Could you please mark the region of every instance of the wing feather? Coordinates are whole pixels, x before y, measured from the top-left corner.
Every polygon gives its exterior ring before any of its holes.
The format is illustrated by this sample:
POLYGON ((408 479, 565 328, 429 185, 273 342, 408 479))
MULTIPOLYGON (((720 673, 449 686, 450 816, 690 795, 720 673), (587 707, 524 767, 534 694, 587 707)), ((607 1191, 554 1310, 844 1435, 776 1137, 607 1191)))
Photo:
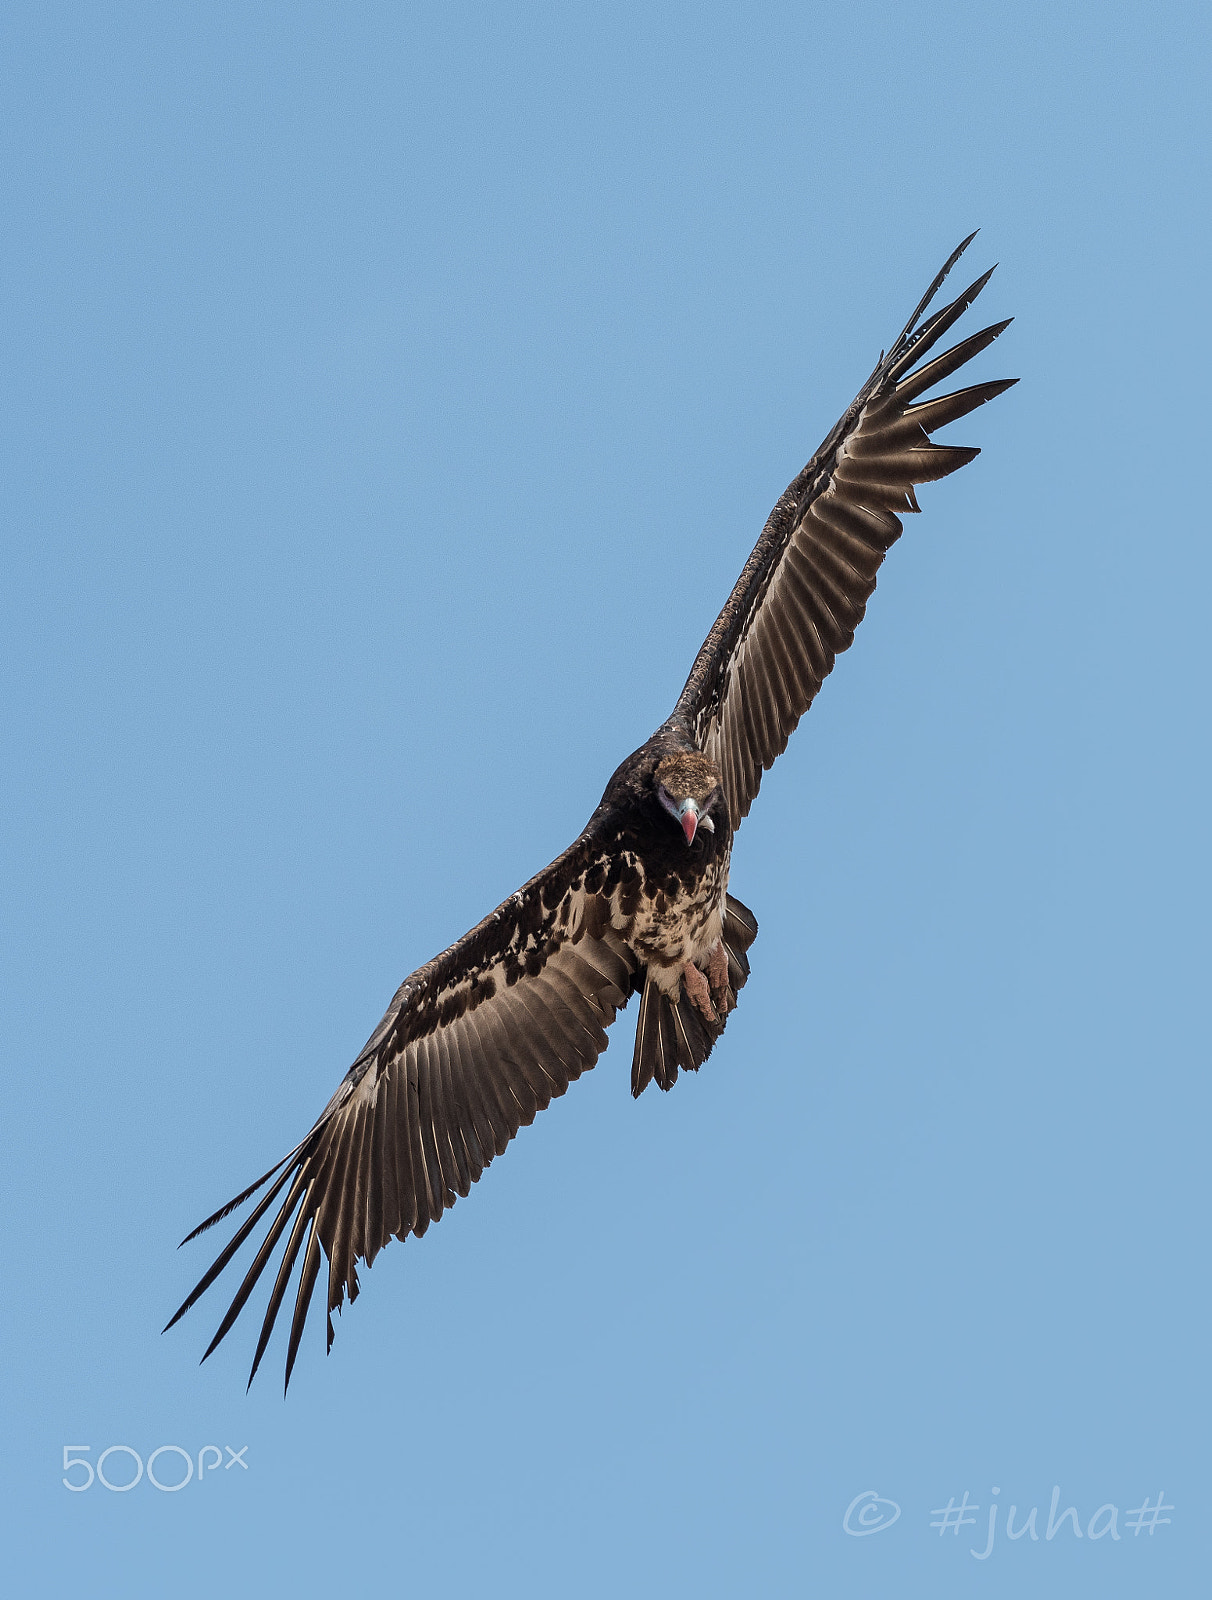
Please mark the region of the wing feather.
POLYGON ((367 1265, 371 1266, 378 1251, 390 1238, 400 1235, 401 1215, 397 1154, 398 1128, 393 1117, 396 1079, 385 1077, 381 1091, 384 1102, 382 1114, 375 1121, 377 1165, 381 1189, 378 1225, 368 1224, 368 1245, 367 1265))
POLYGON ((309 1136, 265 1180, 274 1183, 172 1319, 174 1323, 210 1286, 268 1212, 269 1226, 206 1355, 210 1355, 234 1325, 285 1233, 287 1237, 264 1314, 249 1382, 266 1352, 294 1267, 303 1254, 285 1358, 287 1383, 296 1360, 322 1258, 328 1259, 328 1338, 332 1342, 332 1313, 358 1294, 357 1263, 369 1264, 390 1238, 419 1235, 474 1184, 517 1132, 595 1062, 607 1043, 605 1031, 631 992, 638 963, 610 923, 606 859, 591 826, 575 846, 448 951, 408 978, 309 1136))
MULTIPOLYGON (((491 1041, 486 1041, 481 1032, 481 1020, 474 1011, 462 1018, 468 1042, 468 1058, 471 1064, 469 1078, 480 1094, 495 1133, 494 1154, 501 1155, 520 1127, 516 1104, 503 1081, 500 1071, 485 1070, 494 1059, 491 1041)), ((492 1159, 486 1153, 486 1161, 492 1159)))
POLYGON ((313 1214, 292 1320, 286 1362, 284 1390, 288 1389, 321 1260, 320 1241, 316 1220, 313 1214))
POLYGON ((247 1300, 289 1219, 304 1187, 303 1174, 295 1174, 293 1183, 286 1199, 275 1217, 267 1235, 218 1330, 201 1359, 206 1360, 231 1328, 247 1300))
POLYGON ((308 1211, 301 1206, 297 1214, 275 1279, 248 1382, 250 1386, 266 1347, 292 1272, 309 1219, 308 1211))
POLYGON ((1003 393, 1016 379, 984 383, 921 401, 919 397, 971 360, 1009 325, 1000 321, 924 362, 984 288, 993 269, 981 275, 954 300, 921 321, 927 306, 970 240, 965 240, 943 267, 905 329, 816 454, 780 498, 727 603, 705 641, 667 727, 681 727, 722 768, 734 830, 748 812, 765 771, 772 765, 862 619, 883 557, 902 531, 901 516, 919 511, 914 486, 944 478, 972 460, 978 449, 933 443, 930 433, 1003 393))

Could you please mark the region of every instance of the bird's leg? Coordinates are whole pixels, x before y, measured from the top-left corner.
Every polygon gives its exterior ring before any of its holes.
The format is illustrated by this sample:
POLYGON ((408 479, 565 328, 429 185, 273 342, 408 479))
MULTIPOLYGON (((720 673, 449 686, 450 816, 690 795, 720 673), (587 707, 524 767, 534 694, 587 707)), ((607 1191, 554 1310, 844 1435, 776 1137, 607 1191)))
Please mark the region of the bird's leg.
POLYGON ((714 1026, 718 1021, 707 979, 699 968, 693 962, 687 961, 683 966, 682 973, 684 989, 687 997, 702 1013, 708 1022, 714 1026))
POLYGON ((707 974, 711 995, 717 1009, 721 1016, 725 1015, 729 1008, 728 998, 729 992, 729 974, 728 955, 722 937, 712 946, 709 956, 707 974))

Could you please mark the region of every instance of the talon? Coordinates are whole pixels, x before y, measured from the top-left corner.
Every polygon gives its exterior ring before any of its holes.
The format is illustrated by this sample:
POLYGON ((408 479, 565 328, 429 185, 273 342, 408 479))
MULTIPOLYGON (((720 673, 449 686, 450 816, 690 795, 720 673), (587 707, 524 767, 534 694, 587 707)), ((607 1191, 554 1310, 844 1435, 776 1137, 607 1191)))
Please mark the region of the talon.
POLYGON ((698 1008, 709 1023, 714 1025, 719 1021, 713 1002, 707 979, 699 968, 692 962, 685 962, 682 972, 683 985, 687 998, 698 1008))
POLYGON ((707 973, 712 998, 721 1016, 725 1015, 730 1008, 729 1001, 729 978, 728 955, 722 939, 719 939, 710 951, 707 973))

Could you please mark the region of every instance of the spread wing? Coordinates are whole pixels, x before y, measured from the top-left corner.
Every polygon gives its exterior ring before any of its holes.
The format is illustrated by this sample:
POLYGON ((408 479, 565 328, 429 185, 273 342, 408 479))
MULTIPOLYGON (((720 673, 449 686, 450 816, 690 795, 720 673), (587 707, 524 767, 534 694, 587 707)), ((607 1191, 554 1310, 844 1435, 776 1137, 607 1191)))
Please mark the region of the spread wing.
POLYGON ((1010 320, 985 328, 923 365, 922 358, 943 338, 988 282, 992 268, 951 303, 923 320, 923 313, 974 234, 958 247, 935 279, 904 330, 810 462, 781 497, 691 671, 670 722, 688 724, 696 744, 722 768, 734 830, 748 813, 765 769, 771 766, 861 621, 885 553, 902 532, 901 513, 919 511, 913 486, 947 476, 978 455, 978 449, 932 444, 929 434, 1005 391, 1016 379, 984 383, 934 398, 920 398, 993 342, 1010 320))
POLYGON ((267 1214, 271 1219, 256 1254, 204 1358, 210 1355, 234 1324, 284 1233, 286 1237, 248 1382, 262 1359, 298 1258, 303 1255, 286 1356, 287 1386, 324 1254, 328 1261, 328 1344, 333 1340, 332 1311, 358 1295, 357 1260, 370 1264, 389 1239, 421 1234, 474 1183, 517 1132, 595 1062, 607 1043, 605 1031, 632 990, 636 961, 609 923, 609 898, 620 875, 589 832, 456 944, 408 978, 312 1130, 282 1161, 188 1236, 194 1238, 270 1184, 266 1193, 170 1321, 170 1328, 210 1286, 267 1214))

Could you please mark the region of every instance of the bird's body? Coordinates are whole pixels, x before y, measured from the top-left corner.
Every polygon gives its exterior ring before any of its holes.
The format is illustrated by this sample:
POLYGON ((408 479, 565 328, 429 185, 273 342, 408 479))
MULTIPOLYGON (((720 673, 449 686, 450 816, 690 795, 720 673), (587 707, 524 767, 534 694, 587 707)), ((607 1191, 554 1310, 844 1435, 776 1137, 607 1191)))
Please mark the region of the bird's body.
POLYGON ((256 1373, 298 1258, 303 1255, 286 1360, 288 1383, 324 1252, 328 1259, 329 1345, 333 1310, 358 1293, 357 1260, 369 1264, 389 1238, 424 1233, 532 1117, 597 1060, 617 1010, 640 993, 631 1087, 637 1097, 654 1078, 663 1090, 707 1059, 747 978, 756 920, 728 891, 733 838, 769 768, 860 621, 885 552, 902 531, 898 513, 918 510, 913 485, 949 474, 978 452, 933 444, 928 434, 1008 388, 1006 379, 918 403, 917 397, 989 344, 1007 324, 983 330, 922 367, 920 360, 979 293, 989 274, 921 324, 917 321, 967 241, 945 265, 902 334, 810 462, 782 495, 698 657, 669 720, 616 770, 586 827, 570 848, 446 951, 408 977, 317 1122, 294 1151, 189 1236, 217 1222, 267 1184, 269 1189, 172 1320, 176 1321, 210 1285, 278 1200, 266 1234, 207 1354, 226 1336, 284 1233, 286 1241, 252 1366, 256 1373))
POLYGON ((678 750, 662 755, 662 743, 649 741, 624 764, 608 786, 599 809, 605 825, 603 840, 609 874, 621 874, 610 901, 612 923, 663 992, 676 997, 685 963, 705 966, 722 935, 732 836, 725 806, 710 807, 711 796, 723 793, 718 772, 698 751, 678 750), (690 845, 672 828, 657 796, 657 767, 669 774, 667 782, 697 789, 699 817, 690 845))

